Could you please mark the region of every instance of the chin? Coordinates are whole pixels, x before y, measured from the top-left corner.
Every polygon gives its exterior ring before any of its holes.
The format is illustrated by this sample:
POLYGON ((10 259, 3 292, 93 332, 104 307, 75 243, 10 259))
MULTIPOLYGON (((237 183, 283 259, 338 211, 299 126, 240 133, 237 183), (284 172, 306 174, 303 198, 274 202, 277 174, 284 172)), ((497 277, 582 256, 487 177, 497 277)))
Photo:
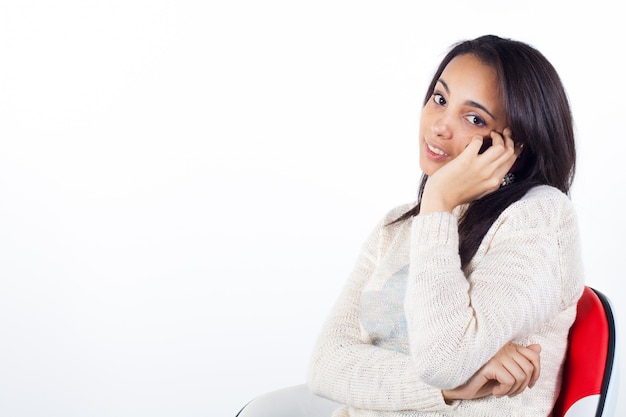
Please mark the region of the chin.
POLYGON ((433 167, 432 164, 427 162, 427 163, 420 162, 420 170, 421 170, 423 174, 430 176, 436 172, 439 167, 433 167))

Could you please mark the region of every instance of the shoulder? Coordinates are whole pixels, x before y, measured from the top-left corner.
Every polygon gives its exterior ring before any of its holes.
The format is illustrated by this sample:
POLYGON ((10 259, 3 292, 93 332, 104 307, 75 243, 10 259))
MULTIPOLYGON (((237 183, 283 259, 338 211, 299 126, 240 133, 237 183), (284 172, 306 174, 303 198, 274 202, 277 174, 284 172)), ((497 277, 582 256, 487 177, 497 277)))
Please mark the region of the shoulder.
POLYGON ((554 187, 547 185, 540 185, 530 189, 527 193, 520 201, 552 201, 556 203, 563 204, 563 203, 568 204, 571 202, 569 197, 564 193, 558 189, 554 187))
POLYGON ((386 213, 383 219, 383 224, 387 225, 393 222, 412 209, 417 205, 416 201, 411 203, 407 203, 399 205, 393 208, 386 213))
POLYGON ((572 202, 568 195, 553 187, 545 185, 540 185, 531 189, 519 200, 509 206, 498 219, 497 223, 506 224, 515 229, 521 228, 525 229, 532 228, 551 228, 563 226, 564 223, 569 223, 575 219, 575 210, 572 202))
POLYGON ((386 214, 379 221, 365 244, 366 248, 372 253, 376 253, 379 258, 384 255, 392 242, 402 234, 402 230, 406 229, 406 225, 411 223, 406 221, 400 221, 396 222, 400 217, 411 210, 417 203, 408 203, 406 204, 399 205, 386 212, 386 214))
POLYGON ((541 209, 547 210, 549 213, 553 214, 556 212, 573 212, 574 208, 570 197, 556 188, 546 185, 541 185, 530 189, 524 197, 512 205, 514 209, 522 209, 525 207, 536 210, 541 209))

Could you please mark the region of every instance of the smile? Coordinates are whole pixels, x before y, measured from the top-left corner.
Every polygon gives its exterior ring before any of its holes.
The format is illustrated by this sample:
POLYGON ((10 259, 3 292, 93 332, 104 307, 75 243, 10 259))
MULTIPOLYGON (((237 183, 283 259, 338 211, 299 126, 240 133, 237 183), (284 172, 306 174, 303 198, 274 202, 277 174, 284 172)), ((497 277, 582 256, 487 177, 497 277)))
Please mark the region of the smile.
POLYGON ((441 149, 434 147, 428 143, 426 142, 425 141, 428 150, 434 154, 440 156, 450 156, 441 150, 441 149))

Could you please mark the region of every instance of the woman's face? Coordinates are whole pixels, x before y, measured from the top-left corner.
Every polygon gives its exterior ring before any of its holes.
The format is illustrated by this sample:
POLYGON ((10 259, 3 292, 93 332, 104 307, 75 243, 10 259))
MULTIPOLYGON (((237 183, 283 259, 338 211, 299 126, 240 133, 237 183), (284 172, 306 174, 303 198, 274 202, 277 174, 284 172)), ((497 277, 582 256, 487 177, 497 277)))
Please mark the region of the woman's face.
POLYGON ((420 126, 420 169, 429 176, 460 154, 475 135, 486 137, 494 130, 500 133, 507 127, 503 98, 499 86, 495 69, 483 63, 472 54, 464 54, 453 58, 445 68, 437 82, 430 98, 422 111, 420 126))

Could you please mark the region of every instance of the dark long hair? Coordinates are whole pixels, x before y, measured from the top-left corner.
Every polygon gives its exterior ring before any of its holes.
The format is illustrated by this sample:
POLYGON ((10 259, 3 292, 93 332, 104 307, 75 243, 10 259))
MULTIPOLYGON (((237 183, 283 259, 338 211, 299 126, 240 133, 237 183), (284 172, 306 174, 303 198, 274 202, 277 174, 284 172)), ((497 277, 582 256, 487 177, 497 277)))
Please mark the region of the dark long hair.
MULTIPOLYGON (((443 59, 432 79, 424 100, 424 106, 428 102, 437 82, 448 63, 458 55, 471 54, 496 70, 504 100, 505 111, 514 141, 524 145, 522 156, 523 164, 515 174, 515 182, 470 203, 459 222, 459 250, 462 267, 466 266, 474 255, 488 230, 500 214, 510 205, 521 198, 534 186, 542 184, 553 186, 568 195, 575 171, 576 155, 572 117, 567 96, 557 72, 547 59, 536 49, 524 43, 491 35, 481 37, 456 44, 443 59)), ((423 175, 419 189, 417 205, 391 223, 403 221, 419 213, 421 198, 428 177, 423 175)))

